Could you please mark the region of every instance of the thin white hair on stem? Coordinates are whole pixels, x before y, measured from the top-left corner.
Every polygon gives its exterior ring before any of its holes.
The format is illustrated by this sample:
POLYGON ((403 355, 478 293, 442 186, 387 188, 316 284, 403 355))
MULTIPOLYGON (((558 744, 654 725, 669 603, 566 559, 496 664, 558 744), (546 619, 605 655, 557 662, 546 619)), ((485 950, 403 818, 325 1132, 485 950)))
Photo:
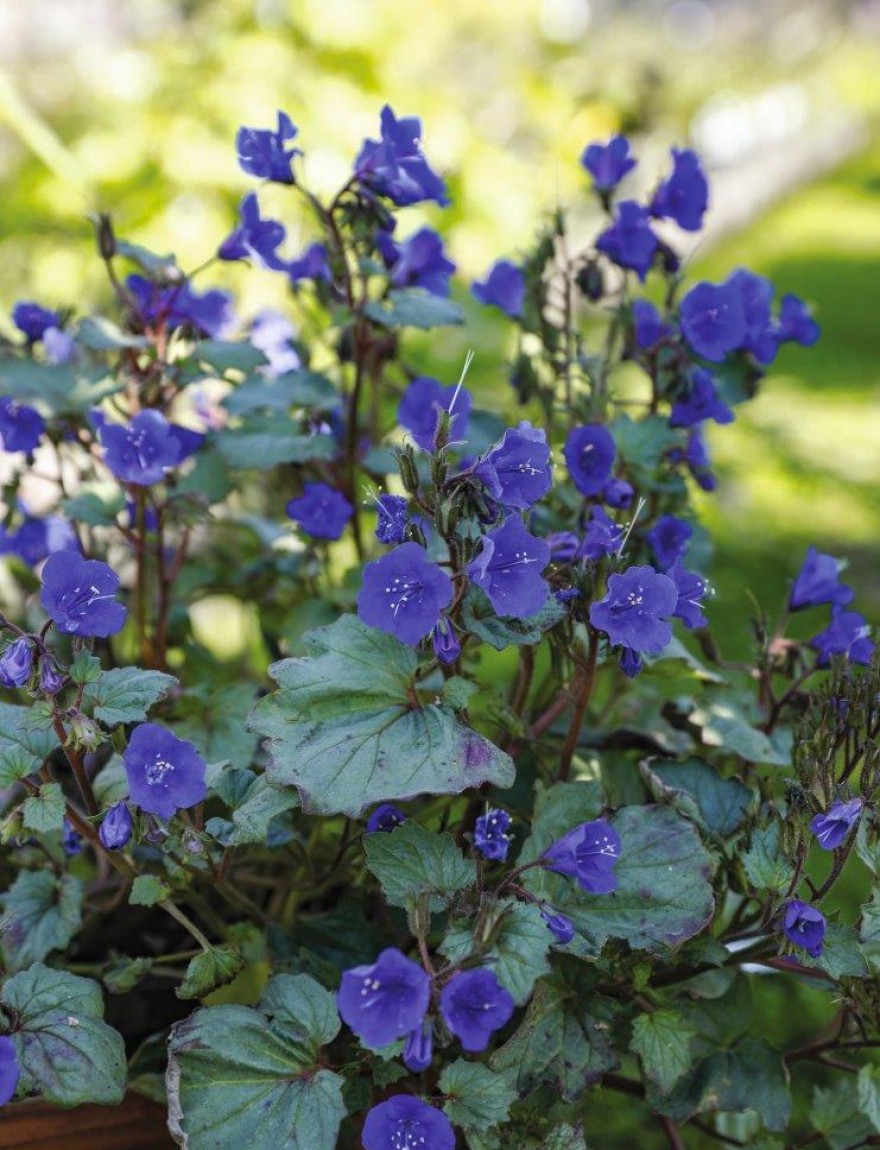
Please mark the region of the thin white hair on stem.
POLYGON ((646 498, 640 497, 633 515, 618 549, 617 558, 621 557, 634 527, 640 515, 646 504, 646 498))
POLYGON ((450 404, 448 411, 451 417, 457 398, 464 383, 467 373, 474 358, 475 354, 472 348, 469 348, 466 354, 460 377, 450 404))

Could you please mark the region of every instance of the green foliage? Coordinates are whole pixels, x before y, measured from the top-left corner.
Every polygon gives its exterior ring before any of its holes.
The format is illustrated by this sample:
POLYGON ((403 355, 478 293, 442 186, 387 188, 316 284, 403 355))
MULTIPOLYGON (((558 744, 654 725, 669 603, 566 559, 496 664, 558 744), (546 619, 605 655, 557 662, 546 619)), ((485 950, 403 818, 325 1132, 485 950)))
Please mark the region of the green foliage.
POLYGON ((694 821, 704 830, 726 838, 740 827, 753 801, 752 792, 736 778, 725 778, 703 759, 691 758, 680 762, 651 761, 643 766, 643 772, 657 799, 665 799, 694 821))
POLYGON ((507 1119, 510 1107, 517 1099, 517 1092, 508 1086, 504 1077, 480 1063, 459 1059, 445 1067, 439 1079, 440 1088, 446 1096, 443 1108, 454 1125, 479 1132, 490 1130, 507 1119))
POLYGON ((176 991, 178 997, 182 999, 201 998, 217 988, 231 982, 243 968, 245 963, 244 955, 238 947, 232 946, 227 948, 212 948, 194 957, 188 964, 184 980, 176 991))
POLYGON ((662 1009, 651 1013, 638 1015, 633 1024, 633 1034, 630 1045, 631 1049, 640 1056, 646 1074, 662 1093, 668 1094, 692 1063, 690 1048, 695 1033, 674 1010, 662 1009))
POLYGON ((95 717, 109 726, 142 721, 146 719, 151 708, 176 685, 177 681, 174 676, 156 671, 146 671, 134 666, 103 671, 98 679, 90 683, 84 695, 84 701, 93 706, 95 717))
POLYGON ((129 904, 137 906, 153 906, 169 897, 170 889, 157 876, 150 874, 142 874, 135 877, 129 896, 129 904))
POLYGON ((82 920, 83 882, 72 875, 57 876, 49 870, 39 871, 21 871, 6 894, 0 895, 4 912, 0 925, 0 941, 8 970, 22 971, 33 963, 39 963, 52 951, 64 949, 79 930, 82 920))
POLYGON ((375 323, 383 327, 394 329, 409 327, 426 330, 441 326, 463 324, 465 314, 459 305, 450 300, 439 297, 419 288, 411 288, 390 291, 385 301, 368 303, 364 313, 375 323))
POLYGON ((431 833, 411 820, 389 832, 369 834, 365 839, 366 865, 379 881, 388 905, 412 909, 426 896, 429 910, 440 911, 457 894, 473 886, 476 881, 476 864, 464 858, 452 835, 431 833))
POLYGON ((472 922, 464 922, 454 925, 439 949, 451 961, 457 963, 476 955, 494 971, 499 981, 510 993, 516 1003, 524 1004, 531 994, 537 979, 549 972, 548 955, 553 938, 537 906, 510 899, 501 899, 485 915, 480 937, 474 939, 472 922))
POLYGON ((38 793, 27 798, 22 805, 22 820, 24 826, 39 833, 62 831, 66 805, 62 787, 57 783, 48 783, 41 786, 38 793))

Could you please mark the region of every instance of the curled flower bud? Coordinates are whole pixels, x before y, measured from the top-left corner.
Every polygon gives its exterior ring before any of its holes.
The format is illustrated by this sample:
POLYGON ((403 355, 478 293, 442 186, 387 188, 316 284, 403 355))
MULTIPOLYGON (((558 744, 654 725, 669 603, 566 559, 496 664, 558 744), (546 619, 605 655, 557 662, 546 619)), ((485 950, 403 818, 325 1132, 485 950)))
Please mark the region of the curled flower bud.
POLYGON ((15 640, 5 649, 0 657, 0 684, 9 688, 25 686, 31 677, 33 666, 33 655, 30 642, 25 636, 15 640))
POLYGON ((106 850, 120 850, 127 846, 132 836, 132 818, 128 805, 124 802, 119 802, 109 808, 102 821, 99 831, 100 842, 106 850))

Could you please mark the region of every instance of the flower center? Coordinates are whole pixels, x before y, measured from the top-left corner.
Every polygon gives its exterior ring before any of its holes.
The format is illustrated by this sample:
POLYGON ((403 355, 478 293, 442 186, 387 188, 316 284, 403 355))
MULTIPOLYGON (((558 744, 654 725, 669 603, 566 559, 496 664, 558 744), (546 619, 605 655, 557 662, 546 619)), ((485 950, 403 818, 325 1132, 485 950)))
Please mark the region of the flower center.
POLYGON ((395 576, 384 588, 385 594, 391 597, 391 606, 392 614, 396 617, 403 606, 417 596, 422 589, 422 584, 417 580, 407 579, 401 576, 395 576))
POLYGON ((390 1145, 393 1150, 419 1150, 427 1146, 422 1122, 405 1119, 401 1119, 391 1137, 390 1145))
POLYGON ((148 785, 153 786, 163 783, 165 775, 171 772, 175 769, 173 764, 162 758, 157 754, 153 762, 149 763, 145 770, 145 777, 148 785))
POLYGON ((77 586, 64 593, 61 598, 61 603, 69 617, 80 618, 85 614, 91 605, 102 600, 113 599, 114 594, 102 594, 99 588, 91 585, 86 587, 77 586))

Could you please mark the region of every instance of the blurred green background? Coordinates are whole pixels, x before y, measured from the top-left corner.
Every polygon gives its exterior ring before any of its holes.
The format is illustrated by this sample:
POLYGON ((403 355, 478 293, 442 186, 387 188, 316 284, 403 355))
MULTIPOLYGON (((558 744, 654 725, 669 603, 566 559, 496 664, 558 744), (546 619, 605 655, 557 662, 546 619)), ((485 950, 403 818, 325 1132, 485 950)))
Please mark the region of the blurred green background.
MULTIPOLYGON (((430 161, 450 179, 453 207, 408 212, 410 228, 425 220, 442 229, 465 280, 528 245, 541 214, 559 203, 571 207, 586 239, 594 219, 578 158, 585 143, 619 128, 635 135, 645 187, 661 172, 670 142, 700 147, 711 169, 715 196, 708 234, 690 258, 693 276, 722 277, 742 263, 813 302, 825 334, 817 348, 785 350, 758 400, 711 438, 723 480, 716 495, 700 500, 718 549, 711 576, 720 593, 710 609, 725 649, 741 654, 748 645, 749 588, 774 611, 809 542, 850 559, 860 609, 880 620, 880 582, 876 577, 880 523, 880 340, 876 301, 880 284, 880 68, 880 5, 876 1, 732 0, 432 0, 409 6, 380 0, 0 0, 0 152, 4 211, 0 228, 0 310, 29 295, 48 305, 100 306, 107 296, 86 216, 97 208, 112 211, 119 233, 197 267, 231 228, 237 201, 249 185, 235 163, 234 136, 238 124, 269 125, 282 107, 300 127, 307 179, 318 190, 342 183, 364 135, 376 135, 381 104, 422 117, 430 161)), ((477 352, 469 380, 491 406, 511 405, 505 369, 510 333, 505 321, 469 305, 465 329, 433 334, 418 351, 427 369, 453 377, 468 346, 477 352)), ((236 288, 244 317, 265 304, 284 306, 283 287, 271 274, 222 265, 209 278, 236 288)), ((266 208, 290 221, 294 248, 309 238, 275 189, 268 189, 266 208)))

